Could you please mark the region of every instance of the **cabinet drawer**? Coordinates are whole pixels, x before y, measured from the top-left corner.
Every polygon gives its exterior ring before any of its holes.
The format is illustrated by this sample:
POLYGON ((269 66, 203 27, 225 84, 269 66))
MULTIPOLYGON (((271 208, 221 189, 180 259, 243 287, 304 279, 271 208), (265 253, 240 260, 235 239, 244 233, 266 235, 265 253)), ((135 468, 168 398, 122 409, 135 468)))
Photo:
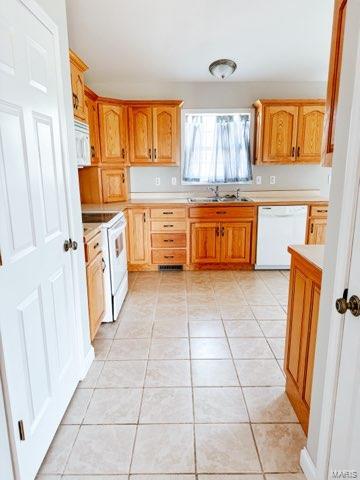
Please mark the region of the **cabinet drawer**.
POLYGON ((190 208, 190 218, 218 219, 227 218, 250 218, 255 216, 256 212, 256 207, 244 206, 221 207, 220 205, 215 207, 194 207, 190 208))
POLYGON ((186 209, 184 208, 152 208, 150 211, 151 218, 162 218, 160 219, 174 218, 178 219, 179 218, 185 218, 186 216, 186 209))
POLYGON ((151 228, 152 232, 163 232, 167 231, 174 232, 185 232, 186 230, 186 222, 184 221, 173 221, 170 219, 167 221, 152 221, 151 224, 151 228))
POLYGON ((101 252, 102 247, 101 242, 101 233, 99 233, 95 236, 85 244, 85 259, 88 264, 93 258, 95 258, 98 253, 101 252))
POLYGON ((152 249, 152 264, 186 264, 186 249, 152 249))
POLYGON ((175 234, 167 233, 153 233, 151 236, 151 244, 153 248, 160 248, 177 247, 175 248, 182 247, 186 247, 186 233, 173 233, 175 234))
POLYGON ((328 208, 327 206, 323 206, 317 205, 319 206, 311 206, 310 209, 310 216, 323 217, 327 217, 328 213, 328 208))

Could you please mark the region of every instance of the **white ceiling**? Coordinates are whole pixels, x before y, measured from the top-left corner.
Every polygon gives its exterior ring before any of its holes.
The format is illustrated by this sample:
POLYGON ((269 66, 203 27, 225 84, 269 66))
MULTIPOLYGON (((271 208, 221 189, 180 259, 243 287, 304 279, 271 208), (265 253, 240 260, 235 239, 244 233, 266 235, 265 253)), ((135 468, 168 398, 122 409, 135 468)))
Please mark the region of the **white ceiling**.
POLYGON ((238 64, 238 70, 228 81, 326 81, 327 75, 332 17, 333 0, 67 0, 70 46, 91 66, 87 78, 90 83, 125 82, 196 81, 217 81, 208 73, 208 64, 219 58, 231 58, 238 64))

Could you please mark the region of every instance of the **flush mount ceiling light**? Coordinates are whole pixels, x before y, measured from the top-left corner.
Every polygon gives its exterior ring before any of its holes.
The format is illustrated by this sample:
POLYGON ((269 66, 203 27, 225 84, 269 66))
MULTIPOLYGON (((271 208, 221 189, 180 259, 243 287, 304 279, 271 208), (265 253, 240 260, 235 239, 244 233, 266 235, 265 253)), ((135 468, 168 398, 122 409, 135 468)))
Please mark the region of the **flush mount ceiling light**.
POLYGON ((209 70, 212 75, 218 78, 223 80, 227 78, 231 75, 233 74, 237 67, 236 63, 233 61, 229 59, 220 59, 213 62, 209 65, 209 70))

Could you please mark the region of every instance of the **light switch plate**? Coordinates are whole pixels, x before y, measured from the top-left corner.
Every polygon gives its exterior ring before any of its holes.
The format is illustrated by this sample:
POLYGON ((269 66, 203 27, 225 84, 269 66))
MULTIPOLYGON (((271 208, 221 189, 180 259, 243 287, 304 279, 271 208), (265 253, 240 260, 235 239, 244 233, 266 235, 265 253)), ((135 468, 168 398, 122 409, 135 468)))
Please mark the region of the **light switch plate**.
POLYGON ((262 183, 262 177, 260 176, 256 176, 256 183, 257 185, 261 185, 262 183))
POLYGON ((274 176, 270 176, 270 184, 272 185, 276 184, 276 177, 274 176))
POLYGON ((161 177, 155 177, 155 184, 156 186, 160 186, 161 181, 160 178, 161 177))

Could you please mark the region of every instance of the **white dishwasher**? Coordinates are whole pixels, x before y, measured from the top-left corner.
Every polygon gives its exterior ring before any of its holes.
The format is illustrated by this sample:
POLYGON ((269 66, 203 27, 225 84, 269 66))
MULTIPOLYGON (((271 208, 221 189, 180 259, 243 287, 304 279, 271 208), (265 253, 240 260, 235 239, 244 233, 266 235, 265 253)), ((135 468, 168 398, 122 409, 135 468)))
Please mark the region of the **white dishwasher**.
POLYGON ((305 243, 307 215, 307 206, 265 206, 259 207, 258 216, 257 248, 256 269, 290 269, 290 255, 287 251, 288 245, 301 244, 305 243))

